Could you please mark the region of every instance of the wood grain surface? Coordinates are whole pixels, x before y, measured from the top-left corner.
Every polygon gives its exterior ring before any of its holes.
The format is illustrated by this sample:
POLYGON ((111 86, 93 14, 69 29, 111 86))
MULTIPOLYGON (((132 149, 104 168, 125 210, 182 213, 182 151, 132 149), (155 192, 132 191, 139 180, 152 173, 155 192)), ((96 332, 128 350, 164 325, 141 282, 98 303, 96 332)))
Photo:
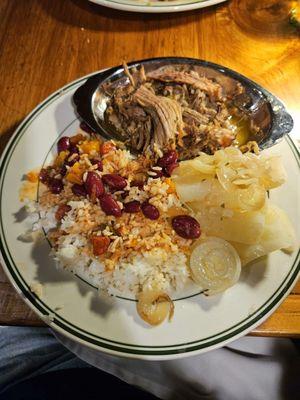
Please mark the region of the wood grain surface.
MULTIPOLYGON (((122 12, 98 6, 85 0, 0 0, 0 150, 4 147, 15 128, 30 111, 49 94, 72 80, 96 70, 118 64, 122 61, 169 55, 195 57, 219 63, 236 70, 261 84, 283 100, 294 117, 296 126, 300 126, 300 48, 299 31, 289 23, 289 12, 292 1, 260 0, 232 0, 217 6, 195 11, 173 14, 138 14, 122 12)), ((300 336, 300 283, 293 292, 270 318, 252 333, 258 335, 283 336, 300 336)), ((42 325, 41 321, 32 313, 8 282, 0 266, 0 324, 25 325, 42 325)))

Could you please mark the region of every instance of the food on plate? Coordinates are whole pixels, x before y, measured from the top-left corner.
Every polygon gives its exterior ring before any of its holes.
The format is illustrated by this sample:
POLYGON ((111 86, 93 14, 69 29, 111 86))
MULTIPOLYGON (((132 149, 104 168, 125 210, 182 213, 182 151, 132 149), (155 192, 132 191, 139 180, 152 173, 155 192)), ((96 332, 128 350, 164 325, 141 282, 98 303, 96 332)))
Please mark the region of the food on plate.
POLYGON ((240 277, 241 267, 241 263, 239 255, 233 246, 223 239, 213 237, 209 237, 204 240, 200 240, 194 248, 190 257, 190 267, 192 272, 192 276, 195 282, 206 289, 205 294, 210 295, 225 291, 228 288, 236 283, 240 277))
POLYGON ((264 256, 278 249, 283 249, 288 252, 293 250, 296 245, 294 228, 293 227, 285 212, 275 205, 268 202, 268 206, 264 208, 264 226, 262 232, 256 242, 251 244, 247 244, 240 242, 231 242, 240 256, 243 264, 246 264, 256 259, 256 258, 264 256))
POLYGON ((277 249, 292 249, 295 244, 295 235, 294 230, 285 212, 272 204, 268 197, 268 191, 278 187, 283 184, 287 177, 279 156, 267 155, 256 155, 250 152, 243 154, 238 148, 231 147, 218 151, 213 155, 202 154, 193 160, 182 161, 172 177, 175 183, 177 194, 182 203, 188 207, 200 224, 202 231, 209 236, 215 236, 231 243, 237 251, 243 266, 254 259, 267 254, 277 249))
POLYGON ((169 296, 165 293, 159 291, 155 290, 146 290, 141 292, 138 296, 137 309, 138 313, 143 320, 151 325, 158 325, 165 320, 168 315, 169 320, 171 320, 173 316, 174 310, 174 304, 169 296))
POLYGON ((107 123, 120 134, 127 145, 133 150, 146 153, 162 155, 166 148, 176 150, 179 155, 179 159, 189 159, 198 155, 201 151, 212 154, 217 150, 235 144, 241 145, 245 144, 251 135, 260 130, 247 115, 239 110, 235 103, 235 99, 245 93, 244 87, 238 82, 231 83, 230 90, 219 83, 217 79, 205 76, 192 65, 167 65, 151 71, 145 72, 144 67, 128 69, 124 64, 124 70, 128 77, 127 82, 113 85, 105 85, 105 92, 109 99, 104 116, 107 123))
POLYGON ((39 176, 40 185, 38 203, 35 208, 40 214, 40 218, 34 229, 42 227, 47 231, 47 236, 53 246, 52 253, 60 266, 82 277, 92 284, 112 295, 130 296, 138 299, 137 308, 143 319, 154 325, 162 321, 167 315, 172 316, 174 306, 170 298, 171 293, 184 287, 190 279, 190 271, 188 265, 189 248, 194 239, 200 236, 199 223, 188 214, 188 209, 179 201, 175 191, 175 186, 170 176, 172 164, 177 166, 177 152, 168 151, 154 162, 144 155, 134 156, 121 144, 110 141, 103 141, 100 137, 89 134, 80 129, 78 133, 71 138, 63 137, 57 142, 57 155, 51 164, 41 169, 39 176), (180 215, 185 218, 180 221, 180 215))
MULTIPOLYGON (((279 186, 285 181, 285 172, 278 157, 245 153, 232 146, 216 151, 211 155, 203 153, 191 160, 179 161, 177 151, 173 148, 168 148, 160 154, 133 154, 122 143, 107 141, 80 128, 73 137, 61 137, 57 144, 57 155, 50 165, 43 167, 39 172, 39 194, 37 203, 27 203, 30 210, 37 213, 38 219, 33 230, 44 229, 52 246, 52 254, 61 267, 78 275, 101 290, 116 296, 129 296, 137 300, 137 312, 144 321, 155 327, 167 318, 172 319, 174 308, 172 298, 193 283, 207 296, 223 292, 238 281, 242 265, 277 249, 291 250, 295 240, 294 231, 284 211, 273 205, 268 198, 267 191, 279 186)), ((27 174, 29 182, 36 184, 36 172, 27 174)))
POLYGON ((41 299, 43 296, 43 288, 42 284, 38 283, 39 282, 35 282, 31 284, 30 287, 31 292, 35 294, 37 297, 41 299))

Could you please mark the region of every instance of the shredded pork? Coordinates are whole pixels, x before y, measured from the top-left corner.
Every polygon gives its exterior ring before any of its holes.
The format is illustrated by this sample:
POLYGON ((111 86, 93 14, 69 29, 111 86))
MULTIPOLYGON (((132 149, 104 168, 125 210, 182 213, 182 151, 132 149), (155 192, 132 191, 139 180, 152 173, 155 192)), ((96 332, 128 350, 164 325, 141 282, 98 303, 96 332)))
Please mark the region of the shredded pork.
POLYGON ((184 70, 177 66, 167 66, 145 73, 144 69, 130 71, 125 64, 124 70, 128 77, 126 85, 118 85, 113 92, 106 113, 106 120, 116 128, 124 137, 127 145, 135 151, 159 155, 167 149, 176 149, 181 159, 188 159, 196 156, 202 151, 212 154, 219 149, 231 145, 235 139, 236 135, 235 127, 231 123, 231 114, 229 108, 230 100, 219 83, 212 79, 206 77, 188 67, 184 70))

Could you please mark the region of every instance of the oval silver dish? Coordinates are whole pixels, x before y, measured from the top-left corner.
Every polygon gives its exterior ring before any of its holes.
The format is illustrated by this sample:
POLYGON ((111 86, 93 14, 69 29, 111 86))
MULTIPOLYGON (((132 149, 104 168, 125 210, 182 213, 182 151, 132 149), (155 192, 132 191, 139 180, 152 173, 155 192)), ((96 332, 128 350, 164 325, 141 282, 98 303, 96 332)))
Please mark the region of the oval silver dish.
MULTIPOLYGON (((239 110, 247 115, 259 129, 252 139, 256 141, 261 149, 267 148, 278 142, 283 136, 291 131, 293 127, 293 120, 291 116, 287 111, 284 105, 278 98, 256 83, 240 74, 230 69, 217 64, 197 59, 178 57, 162 57, 137 61, 128 63, 128 69, 137 68, 143 65, 146 73, 167 65, 186 66, 191 67, 195 70, 208 78, 212 78, 220 84, 227 95, 236 88, 237 83, 241 84, 245 89, 244 94, 234 97, 234 104, 239 110)), ((124 140, 124 138, 110 125, 106 123, 104 116, 109 98, 108 89, 112 89, 119 85, 128 84, 128 78, 124 71, 124 67, 121 65, 96 74, 91 77, 81 86, 75 92, 73 98, 75 108, 78 114, 87 124, 92 130, 109 139, 124 140)))

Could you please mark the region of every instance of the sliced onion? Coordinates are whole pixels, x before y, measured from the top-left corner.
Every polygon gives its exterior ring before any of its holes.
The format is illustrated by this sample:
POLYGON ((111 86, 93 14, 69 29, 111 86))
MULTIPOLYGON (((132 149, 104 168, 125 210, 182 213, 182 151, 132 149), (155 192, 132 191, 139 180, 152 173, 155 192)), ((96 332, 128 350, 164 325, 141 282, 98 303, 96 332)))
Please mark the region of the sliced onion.
POLYGON ((257 178, 242 178, 238 179, 235 179, 233 182, 234 185, 239 186, 248 186, 253 184, 257 184, 258 180, 257 178))
POLYGON ((199 159, 201 159, 201 161, 207 164, 215 165, 214 164, 215 162, 214 155, 209 155, 203 152, 201 152, 199 156, 199 159))
POLYGON ((233 285, 238 281, 241 271, 241 262, 238 254, 232 245, 223 239, 212 237, 210 237, 201 242, 193 249, 190 259, 190 267, 192 272, 192 276, 195 282, 205 290, 208 295, 216 294, 224 291, 233 285))
POLYGON ((151 325, 158 325, 166 319, 167 315, 170 321, 173 316, 174 312, 174 305, 170 297, 166 294, 160 291, 154 290, 146 290, 142 292, 138 295, 137 309, 138 313, 143 320, 151 325))
POLYGON ((214 153, 214 157, 217 164, 224 164, 226 163, 234 157, 240 157, 241 153, 236 147, 230 146, 232 147, 228 147, 222 150, 219 150, 214 153))
POLYGON ((174 171, 174 175, 172 175, 172 178, 178 178, 183 177, 187 178, 191 176, 197 175, 199 180, 203 175, 204 179, 215 175, 215 166, 213 162, 214 158, 212 156, 201 154, 201 155, 192 160, 182 161, 180 162, 180 166, 174 171))
POLYGON ((203 174, 212 175, 214 175, 215 171, 215 166, 212 164, 210 164, 206 163, 204 159, 201 156, 194 159, 191 164, 194 169, 203 174))
POLYGON ((235 184, 234 186, 232 182, 237 176, 237 175, 236 171, 229 167, 223 166, 221 166, 217 171, 217 173, 216 174, 219 181, 222 186, 226 191, 230 191, 235 189, 235 184))
POLYGON ((264 206, 266 199, 266 193, 265 188, 261 186, 256 184, 252 184, 247 188, 243 189, 239 189, 237 190, 238 200, 239 206, 242 211, 255 211, 260 209, 264 206))
POLYGON ((261 182, 266 189, 270 189, 278 187, 282 185, 287 179, 287 175, 281 160, 279 156, 273 156, 267 157, 265 156, 261 159, 264 163, 264 170, 261 178, 261 182))

